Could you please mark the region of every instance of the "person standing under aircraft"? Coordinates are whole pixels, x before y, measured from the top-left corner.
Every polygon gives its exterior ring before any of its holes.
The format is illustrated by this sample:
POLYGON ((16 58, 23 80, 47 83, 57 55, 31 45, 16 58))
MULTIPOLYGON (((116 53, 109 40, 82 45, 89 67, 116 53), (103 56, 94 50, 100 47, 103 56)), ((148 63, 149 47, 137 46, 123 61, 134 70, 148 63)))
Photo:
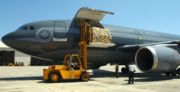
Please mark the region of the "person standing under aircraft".
POLYGON ((116 78, 120 77, 119 76, 119 65, 117 65, 115 66, 115 70, 116 78))
POLYGON ((129 70, 128 73, 129 77, 128 84, 134 84, 134 74, 135 70, 133 65, 131 64, 129 65, 128 66, 129 70))

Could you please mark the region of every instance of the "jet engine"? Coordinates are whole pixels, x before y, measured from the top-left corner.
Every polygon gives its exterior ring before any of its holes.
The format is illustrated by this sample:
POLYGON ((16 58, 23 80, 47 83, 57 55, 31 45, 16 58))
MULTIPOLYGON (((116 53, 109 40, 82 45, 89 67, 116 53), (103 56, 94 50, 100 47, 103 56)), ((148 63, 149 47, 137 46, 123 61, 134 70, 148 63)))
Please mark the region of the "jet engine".
POLYGON ((146 47, 142 47, 139 49, 138 50, 135 55, 135 62, 137 66, 141 71, 146 72, 167 72, 176 70, 176 69, 180 63, 180 56, 178 52, 176 50, 169 47, 161 46, 144 46, 146 47))

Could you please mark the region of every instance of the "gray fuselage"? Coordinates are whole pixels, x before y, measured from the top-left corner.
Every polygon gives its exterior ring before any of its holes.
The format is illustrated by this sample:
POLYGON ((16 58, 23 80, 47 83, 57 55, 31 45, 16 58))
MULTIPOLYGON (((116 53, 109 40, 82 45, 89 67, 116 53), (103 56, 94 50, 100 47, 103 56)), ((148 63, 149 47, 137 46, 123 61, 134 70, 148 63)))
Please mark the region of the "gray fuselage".
MULTIPOLYGON (((5 44, 17 50, 35 57, 47 60, 60 61, 64 60, 63 59, 65 54, 79 53, 79 27, 75 21, 63 20, 52 20, 48 21, 44 21, 29 23, 22 26, 15 31, 8 34, 3 37, 2 40, 5 44)), ((163 33, 155 32, 144 30, 134 29, 125 27, 121 27, 109 25, 103 25, 103 27, 109 29, 109 30, 112 35, 112 41, 115 45, 115 46, 107 48, 89 47, 88 50, 88 56, 89 64, 97 65, 95 66, 98 67, 101 65, 104 65, 108 63, 127 64, 132 61, 134 61, 134 52, 125 51, 117 50, 117 48, 126 45, 132 45, 150 43, 168 41, 176 40, 180 40, 180 37, 176 35, 167 34, 163 33)))

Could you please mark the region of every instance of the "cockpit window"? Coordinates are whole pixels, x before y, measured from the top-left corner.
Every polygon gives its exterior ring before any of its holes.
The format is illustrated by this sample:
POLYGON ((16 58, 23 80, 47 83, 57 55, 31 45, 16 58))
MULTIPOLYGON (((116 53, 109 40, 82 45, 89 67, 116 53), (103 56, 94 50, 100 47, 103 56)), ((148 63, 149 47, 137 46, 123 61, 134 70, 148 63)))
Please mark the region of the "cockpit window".
POLYGON ((23 26, 22 29, 24 30, 28 30, 28 26, 23 26))
POLYGON ((34 30, 35 29, 34 26, 29 26, 29 30, 34 30))
POLYGON ((33 26, 24 26, 20 28, 23 30, 34 30, 36 28, 33 26))

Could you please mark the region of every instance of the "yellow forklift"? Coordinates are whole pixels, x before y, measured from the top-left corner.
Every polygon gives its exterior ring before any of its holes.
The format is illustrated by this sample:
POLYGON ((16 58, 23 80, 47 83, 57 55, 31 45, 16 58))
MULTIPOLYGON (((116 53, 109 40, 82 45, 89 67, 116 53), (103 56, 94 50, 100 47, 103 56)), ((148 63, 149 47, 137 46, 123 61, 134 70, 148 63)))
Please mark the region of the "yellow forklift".
POLYGON ((49 68, 48 69, 44 69, 43 72, 43 78, 45 81, 56 82, 63 80, 66 80, 79 79, 83 81, 87 81, 89 80, 89 76, 86 70, 83 69, 82 64, 81 62, 78 54, 67 54, 64 59, 64 64, 62 65, 55 65, 49 66, 49 68))
POLYGON ((64 80, 68 80, 79 79, 83 81, 87 81, 89 80, 89 76, 87 72, 87 46, 91 40, 92 34, 90 24, 89 24, 85 22, 80 25, 80 40, 79 44, 80 48, 80 54, 69 54, 65 55, 64 62, 64 64, 62 65, 54 65, 50 66, 46 69, 43 69, 43 77, 44 81, 58 82, 59 81, 64 80))

